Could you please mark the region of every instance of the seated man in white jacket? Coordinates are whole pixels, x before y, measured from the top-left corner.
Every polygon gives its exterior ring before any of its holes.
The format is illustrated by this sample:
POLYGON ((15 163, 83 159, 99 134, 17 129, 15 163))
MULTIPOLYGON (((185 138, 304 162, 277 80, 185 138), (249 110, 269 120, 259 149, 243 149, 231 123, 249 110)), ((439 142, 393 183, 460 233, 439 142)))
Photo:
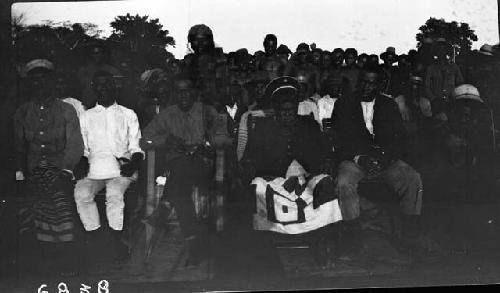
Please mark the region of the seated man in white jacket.
POLYGON ((137 116, 135 112, 116 103, 115 94, 115 88, 112 76, 108 72, 100 71, 93 76, 93 88, 98 98, 96 106, 83 113, 81 117, 81 129, 85 147, 83 157, 75 175, 78 180, 75 189, 75 199, 79 215, 85 229, 94 238, 101 225, 99 219, 98 211, 94 198, 99 191, 106 187, 106 215, 114 237, 116 259, 121 260, 127 256, 125 248, 121 243, 121 232, 123 228, 124 200, 124 194, 131 183, 136 179, 139 166, 144 157, 144 153, 139 146, 139 141, 141 134, 137 116))

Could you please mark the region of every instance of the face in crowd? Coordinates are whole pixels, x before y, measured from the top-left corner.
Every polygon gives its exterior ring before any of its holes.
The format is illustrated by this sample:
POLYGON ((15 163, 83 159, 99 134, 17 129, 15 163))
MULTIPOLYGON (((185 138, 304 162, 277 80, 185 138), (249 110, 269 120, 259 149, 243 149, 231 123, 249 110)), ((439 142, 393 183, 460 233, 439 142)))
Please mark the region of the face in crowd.
POLYGON ((309 52, 305 50, 298 50, 297 53, 299 64, 306 64, 308 62, 309 52))
POLYGON ((300 86, 299 87, 297 96, 300 102, 308 98, 312 95, 311 93, 312 89, 310 85, 308 76, 304 74, 301 74, 297 75, 297 80, 300 86))
POLYGON ((287 63, 289 58, 289 54, 287 53, 278 53, 277 55, 280 59, 283 64, 286 64, 287 63))
POLYGON ((320 65, 321 67, 322 59, 322 53, 318 51, 314 51, 312 54, 312 64, 313 64, 319 67, 320 65))
POLYGON ((196 92, 193 85, 192 81, 186 79, 184 80, 180 80, 176 81, 175 85, 176 87, 176 96, 178 104, 178 106, 181 110, 186 112, 190 110, 192 107, 195 101, 196 97, 196 92))
POLYGON ((362 101, 370 101, 374 99, 378 93, 379 87, 379 74, 375 72, 365 71, 362 75, 360 82, 361 98, 362 101))
POLYGON ((170 87, 167 81, 161 80, 156 86, 155 91, 153 99, 153 103, 158 105, 161 104, 169 104, 170 102, 170 87))
POLYGON ((350 53, 346 53, 345 58, 345 63, 347 67, 351 67, 355 65, 357 57, 356 54, 349 52, 350 53))
POLYGON ((322 64, 323 68, 329 68, 331 66, 332 62, 332 60, 330 52, 326 51, 325 50, 322 54, 322 64))
POLYGON ((378 65, 379 63, 379 59, 378 55, 373 54, 369 56, 369 63, 372 65, 378 65))
POLYGON ((357 63, 356 64, 358 67, 362 69, 366 65, 368 61, 368 57, 365 55, 359 55, 357 59, 357 63))
POLYGON ((266 83, 264 82, 259 82, 255 84, 254 88, 255 98, 258 103, 259 103, 264 99, 265 95, 266 83))
POLYGON ((69 93, 69 86, 68 82, 65 77, 61 74, 60 74, 56 76, 54 84, 55 96, 57 98, 63 98, 68 97, 69 93))
POLYGON ((115 98, 116 86, 113 77, 110 73, 98 72, 94 77, 92 83, 93 88, 99 104, 106 107, 111 105, 115 102, 115 98))
POLYGON ((337 78, 333 78, 327 85, 327 94, 331 96, 329 97, 336 98, 340 98, 343 94, 344 89, 343 86, 343 78, 339 76, 337 78))
POLYGON ((286 89, 278 92, 271 98, 278 101, 275 107, 276 112, 277 116, 279 122, 286 126, 293 126, 297 120, 298 112, 298 105, 297 94, 296 90, 292 89, 286 89))
POLYGON ((98 46, 94 46, 96 47, 92 47, 90 51, 90 57, 92 62, 96 64, 101 64, 105 61, 104 60, 105 57, 103 48, 102 48, 98 46))
POLYGON ((439 61, 443 61, 448 59, 448 49, 445 43, 438 43, 438 44, 435 49, 435 55, 439 61))
POLYGON ((47 69, 43 68, 37 68, 29 71, 28 76, 32 97, 37 100, 42 101, 51 98, 52 92, 54 85, 54 79, 53 72, 47 69))
POLYGON ((339 67, 343 64, 344 56, 342 52, 338 51, 337 51, 332 54, 333 63, 335 67, 339 67))
POLYGON ((277 49, 277 40, 271 37, 267 37, 264 41, 263 45, 264 47, 265 53, 267 56, 271 56, 275 54, 277 49))
POLYGON ((411 65, 409 61, 407 56, 405 55, 400 55, 398 58, 398 67, 403 68, 410 68, 411 65))
POLYGON ((196 55, 200 55, 208 53, 210 49, 211 41, 210 37, 206 34, 199 33, 195 35, 191 41, 191 46, 196 55))
POLYGON ((384 65, 388 66, 392 66, 396 61, 395 55, 391 53, 389 53, 385 56, 384 61, 384 65))
POLYGON ((236 103, 241 103, 242 95, 242 90, 240 86, 235 84, 231 84, 233 85, 226 86, 224 90, 224 94, 226 97, 225 101, 224 101, 226 105, 230 105, 231 106, 235 104, 236 103))

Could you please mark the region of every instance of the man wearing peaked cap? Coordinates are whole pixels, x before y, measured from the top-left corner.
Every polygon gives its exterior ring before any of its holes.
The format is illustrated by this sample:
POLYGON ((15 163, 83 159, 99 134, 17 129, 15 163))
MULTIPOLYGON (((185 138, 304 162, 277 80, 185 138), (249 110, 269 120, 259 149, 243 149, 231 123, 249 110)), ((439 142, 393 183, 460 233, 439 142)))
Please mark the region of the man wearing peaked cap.
POLYGON ((77 245, 78 225, 73 207, 74 203, 71 198, 73 193, 73 170, 84 151, 84 143, 82 139, 78 117, 76 112, 72 106, 55 97, 55 91, 54 66, 49 60, 37 59, 28 63, 25 68, 27 79, 29 101, 21 105, 16 111, 14 117, 14 129, 13 154, 15 166, 15 177, 17 181, 24 181, 27 186, 28 194, 34 201, 23 201, 22 208, 26 208, 27 212, 23 213, 20 220, 22 230, 28 229, 34 232, 23 234, 37 243, 39 249, 35 254, 34 264, 45 271, 49 269, 58 271, 63 274, 74 275, 79 266, 77 245), (61 262, 57 262, 51 257, 47 256, 56 251, 61 262))
POLYGON ((20 73, 24 76, 26 76, 28 72, 36 68, 43 68, 50 71, 53 71, 55 68, 53 63, 45 59, 34 59, 26 64, 24 67, 22 72, 20 73))
POLYGON ((271 99, 275 113, 274 117, 262 118, 255 126, 253 133, 248 142, 247 149, 240 163, 245 183, 256 185, 257 209, 258 213, 254 215, 254 229, 277 231, 290 234, 292 230, 298 233, 302 233, 310 231, 336 221, 340 215, 340 211, 334 203, 335 194, 333 180, 325 171, 332 169, 324 162, 331 162, 333 155, 326 139, 322 135, 319 127, 311 117, 298 115, 299 97, 299 82, 294 78, 286 76, 271 80, 266 89, 266 97, 271 99), (270 202, 265 200, 266 194, 258 191, 267 189, 279 190, 292 201, 289 212, 285 215, 278 213, 274 215, 265 212, 276 208, 281 211, 280 201, 270 202), (304 192, 305 185, 310 187, 304 192), (319 193, 326 196, 315 196, 319 193), (287 223, 290 219, 294 223, 287 223), (300 217, 301 212, 305 217, 300 217), (319 221, 312 220, 314 217, 319 221))
MULTIPOLYGON (((280 77, 273 80, 266 86, 265 95, 266 97, 271 98, 278 92, 282 90, 285 90, 298 91, 300 87, 298 80, 292 77, 288 76, 283 76, 285 77, 280 77)), ((297 102, 298 104, 298 100, 297 98, 297 102)))
POLYGON ((250 160, 256 169, 257 175, 283 176, 293 159, 296 159, 307 171, 311 173, 319 174, 321 170, 328 151, 321 134, 320 128, 310 116, 299 116, 297 112, 299 103, 298 94, 299 83, 296 79, 286 76, 274 80, 269 83, 266 89, 266 98, 271 99, 275 114, 274 119, 273 117, 262 119, 261 127, 256 127, 255 132, 254 141, 249 143, 247 152, 245 152, 246 159, 250 160))

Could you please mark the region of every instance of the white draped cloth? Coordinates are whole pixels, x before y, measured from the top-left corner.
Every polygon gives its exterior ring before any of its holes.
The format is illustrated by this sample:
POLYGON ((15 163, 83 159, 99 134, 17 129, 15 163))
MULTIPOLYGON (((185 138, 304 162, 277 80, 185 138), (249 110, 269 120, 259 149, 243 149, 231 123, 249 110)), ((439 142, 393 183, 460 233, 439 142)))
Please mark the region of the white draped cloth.
POLYGON ((323 203, 314 209, 313 200, 314 189, 320 181, 329 178, 329 175, 324 174, 312 177, 306 180, 307 175, 305 171, 296 161, 293 161, 287 173, 286 178, 280 177, 268 181, 260 177, 255 178, 252 183, 256 188, 256 212, 253 217, 253 226, 255 230, 272 231, 284 234, 300 234, 312 231, 336 222, 342 220, 341 212, 337 198, 323 203), (305 186, 304 190, 300 194, 296 194, 296 190, 289 192, 284 188, 284 185, 291 176, 297 176, 300 185, 305 186), (296 200, 300 197, 304 203, 303 212, 305 217, 305 221, 299 221, 299 207, 296 200), (269 187, 272 191, 273 206, 269 207, 268 205, 269 187), (275 219, 271 221, 268 212, 271 208, 274 212, 275 219))

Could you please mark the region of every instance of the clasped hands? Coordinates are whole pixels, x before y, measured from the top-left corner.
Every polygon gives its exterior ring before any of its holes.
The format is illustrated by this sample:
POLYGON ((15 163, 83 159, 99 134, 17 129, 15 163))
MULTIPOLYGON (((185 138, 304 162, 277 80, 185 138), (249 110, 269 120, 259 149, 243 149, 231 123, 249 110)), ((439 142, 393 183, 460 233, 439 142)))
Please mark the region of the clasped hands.
POLYGON ((388 162, 385 158, 378 158, 373 156, 367 155, 359 155, 361 156, 357 156, 356 162, 365 172, 368 179, 373 179, 379 176, 383 169, 387 166, 388 162))

